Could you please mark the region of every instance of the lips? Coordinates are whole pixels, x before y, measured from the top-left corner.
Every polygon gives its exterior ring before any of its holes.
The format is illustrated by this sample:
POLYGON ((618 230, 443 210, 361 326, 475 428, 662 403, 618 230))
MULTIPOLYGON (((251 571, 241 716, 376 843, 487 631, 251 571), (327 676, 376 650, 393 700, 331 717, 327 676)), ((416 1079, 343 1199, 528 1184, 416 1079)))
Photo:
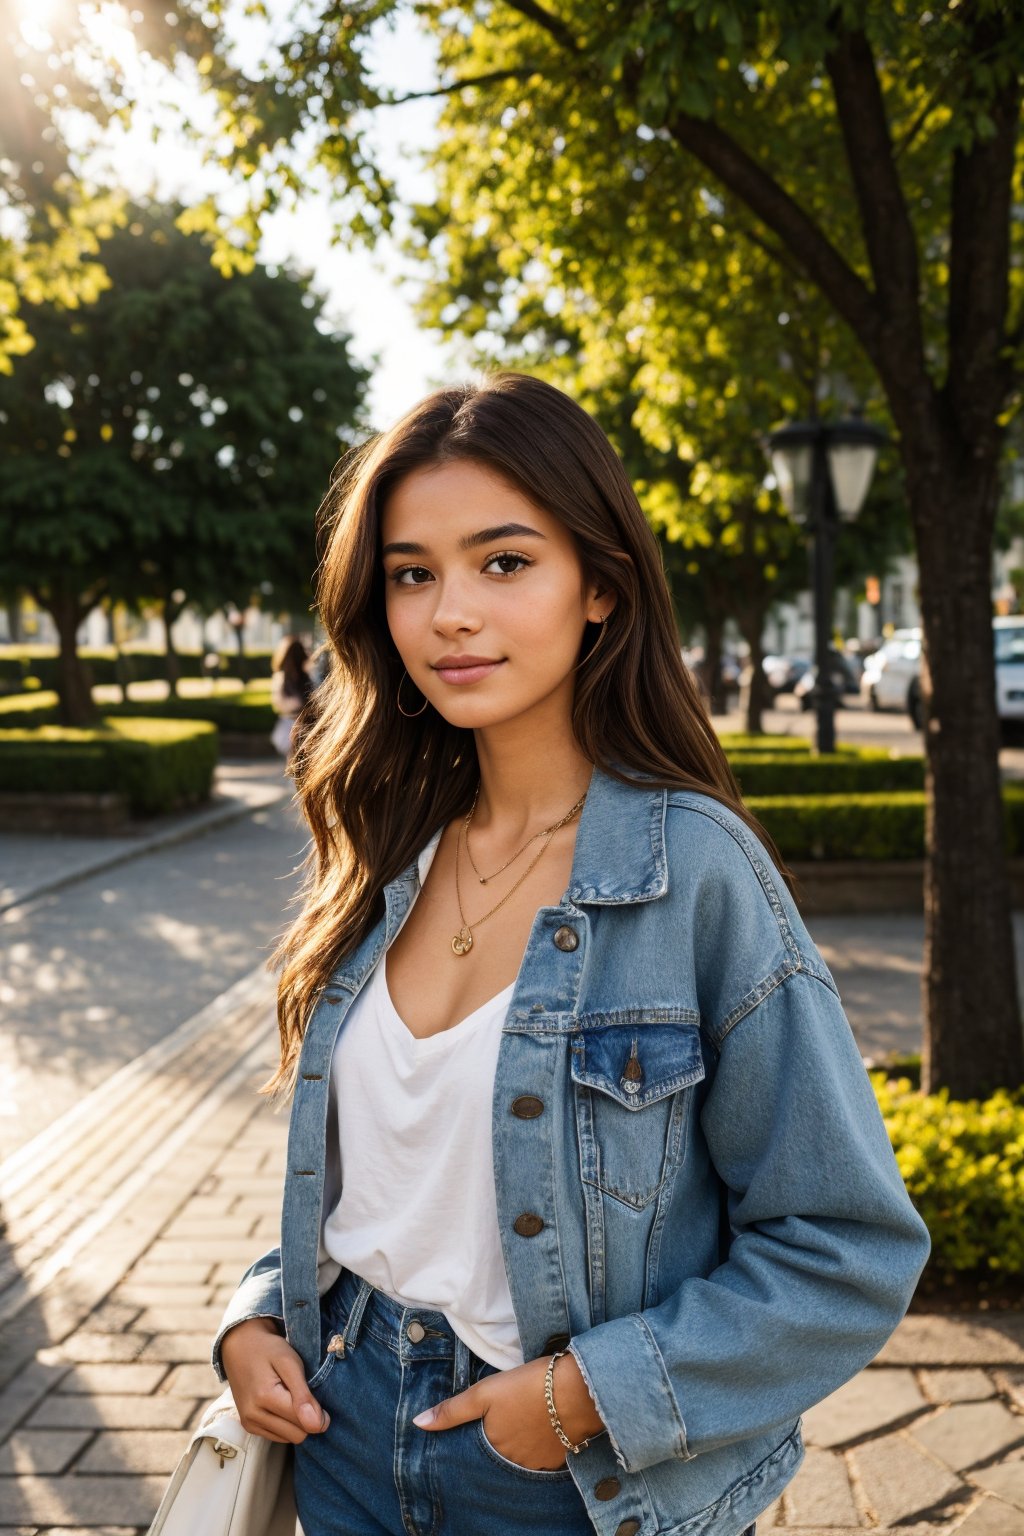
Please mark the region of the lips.
POLYGON ((481 680, 489 676, 503 664, 503 659, 495 659, 466 654, 457 656, 446 656, 433 666, 437 674, 443 681, 457 685, 464 685, 481 680))

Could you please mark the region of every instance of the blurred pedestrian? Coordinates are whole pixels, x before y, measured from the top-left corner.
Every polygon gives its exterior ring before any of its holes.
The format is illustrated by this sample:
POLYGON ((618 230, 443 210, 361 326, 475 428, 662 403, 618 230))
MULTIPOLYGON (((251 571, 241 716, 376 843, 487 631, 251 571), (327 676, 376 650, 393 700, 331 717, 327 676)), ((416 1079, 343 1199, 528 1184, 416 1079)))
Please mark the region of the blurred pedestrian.
POLYGON ((278 718, 271 734, 271 740, 276 750, 286 759, 285 772, 290 771, 295 748, 297 744, 296 723, 314 688, 314 683, 308 671, 309 656, 302 639, 292 633, 282 638, 272 658, 271 701, 278 718))

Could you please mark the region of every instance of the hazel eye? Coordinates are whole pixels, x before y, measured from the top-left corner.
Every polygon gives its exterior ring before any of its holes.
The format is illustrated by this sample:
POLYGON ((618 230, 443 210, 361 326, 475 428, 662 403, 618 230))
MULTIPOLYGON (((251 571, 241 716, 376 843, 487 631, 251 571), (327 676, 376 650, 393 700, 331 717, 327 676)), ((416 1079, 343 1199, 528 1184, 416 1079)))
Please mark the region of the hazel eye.
POLYGON ((513 576, 533 563, 529 558, 513 552, 502 552, 489 558, 485 565, 484 570, 496 563, 505 562, 505 567, 494 573, 501 576, 513 576), (508 569, 509 564, 514 568, 508 569))

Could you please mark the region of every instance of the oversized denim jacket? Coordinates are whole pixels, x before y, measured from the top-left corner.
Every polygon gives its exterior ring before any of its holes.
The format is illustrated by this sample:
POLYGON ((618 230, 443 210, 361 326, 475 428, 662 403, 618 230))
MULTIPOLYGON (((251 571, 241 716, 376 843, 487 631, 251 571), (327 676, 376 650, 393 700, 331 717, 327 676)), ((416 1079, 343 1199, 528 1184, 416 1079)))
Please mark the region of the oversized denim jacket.
MULTIPOLYGON (((536 913, 504 1027, 493 1088, 493 1155, 498 1219, 509 1286, 526 1361, 569 1343, 607 1429, 568 1462, 598 1536, 736 1536, 777 1497, 803 1459, 799 1416, 871 1361, 903 1315, 930 1249, 926 1228, 909 1201, 835 984, 763 846, 734 813, 703 793, 626 786, 596 768, 579 824, 570 883, 560 903, 536 913), (523 1119, 512 1107, 526 1094, 541 1102, 541 1113, 523 1119)), ((385 915, 336 970, 309 1017, 291 1111, 280 1245, 244 1273, 213 1344, 212 1363, 221 1382, 220 1344, 226 1329, 257 1314, 280 1318, 314 1389, 338 1363, 323 1347, 318 1301, 340 1272, 321 1245, 322 1224, 339 1196, 335 1106, 330 1088, 331 1053, 354 997, 402 922, 417 888, 416 862, 385 887, 385 915)))

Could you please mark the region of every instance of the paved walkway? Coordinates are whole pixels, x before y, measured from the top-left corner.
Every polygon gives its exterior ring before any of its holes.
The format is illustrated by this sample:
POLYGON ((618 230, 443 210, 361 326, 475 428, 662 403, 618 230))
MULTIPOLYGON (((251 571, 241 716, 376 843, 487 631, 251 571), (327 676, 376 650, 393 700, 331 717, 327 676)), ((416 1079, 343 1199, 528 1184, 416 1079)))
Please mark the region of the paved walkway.
MULTIPOLYGON (((127 1066, 0 1165, 0 1196, 6 1221, 0 1247, 0 1532, 142 1536, 201 1409, 219 1390, 207 1354, 222 1308, 247 1264, 277 1240, 287 1116, 271 1113, 254 1089, 268 1077, 276 1050, 271 979, 261 967, 127 1066)), ((805 1536, 847 1536, 872 1529, 900 1536, 1024 1536, 1024 1315, 975 1314, 956 1320, 918 1315, 907 1318, 874 1366, 805 1417, 808 1461, 780 1502, 759 1521, 758 1532, 799 1530, 805 1536)))
POLYGON ((281 758, 223 759, 217 765, 210 801, 203 806, 138 822, 118 833, 98 836, 0 832, 0 914, 158 849, 180 843, 292 797, 295 784, 284 772, 281 758))
MULTIPOLYGON (((0 915, 0 1163, 160 1039, 166 1037, 268 957, 290 916, 309 833, 290 800, 291 780, 285 792, 268 779, 253 775, 250 794, 237 799, 245 811, 212 828, 197 817, 178 827, 173 843, 154 827, 138 855, 111 867, 79 868, 76 880, 21 902, 0 915), (260 803, 255 792, 286 797, 260 803)), ((43 836, 22 840, 47 876, 51 860, 83 858, 76 839, 43 836)), ((0 838, 0 870, 12 870, 10 839, 0 838)))

